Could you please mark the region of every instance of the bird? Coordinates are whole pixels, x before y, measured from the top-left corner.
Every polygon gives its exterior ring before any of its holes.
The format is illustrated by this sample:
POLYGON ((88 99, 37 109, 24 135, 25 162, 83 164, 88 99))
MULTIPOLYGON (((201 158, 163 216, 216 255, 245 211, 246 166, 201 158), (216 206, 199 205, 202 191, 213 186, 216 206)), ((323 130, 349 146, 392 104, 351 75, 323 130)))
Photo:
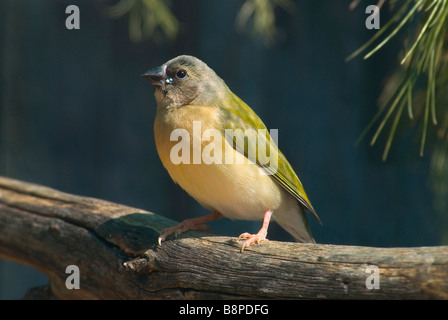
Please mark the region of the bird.
POLYGON ((309 212, 322 224, 306 193, 302 184, 289 162, 277 146, 270 133, 260 118, 247 104, 231 91, 225 82, 202 60, 190 55, 180 55, 142 74, 153 85, 157 109, 154 124, 154 135, 156 147, 160 160, 172 179, 176 183, 211 213, 204 216, 187 219, 173 227, 162 230, 158 239, 159 245, 171 235, 177 236, 189 230, 205 231, 211 228, 206 223, 224 217, 234 220, 262 220, 262 225, 259 231, 253 234, 245 232, 237 238, 244 241, 241 247, 241 253, 253 244, 258 244, 266 240, 268 228, 271 220, 276 222, 298 242, 307 243, 315 243, 305 211, 309 212), (266 157, 268 150, 271 157, 266 157))

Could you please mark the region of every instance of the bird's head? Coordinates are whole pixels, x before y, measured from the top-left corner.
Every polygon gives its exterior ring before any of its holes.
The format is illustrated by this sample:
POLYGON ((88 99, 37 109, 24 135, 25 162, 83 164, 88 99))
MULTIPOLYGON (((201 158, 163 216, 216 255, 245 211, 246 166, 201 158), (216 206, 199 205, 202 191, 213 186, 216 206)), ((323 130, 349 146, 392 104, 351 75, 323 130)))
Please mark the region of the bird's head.
POLYGON ((194 56, 182 55, 167 62, 161 66, 151 69, 142 75, 152 83, 154 87, 156 100, 159 107, 174 108, 192 104, 213 105, 229 91, 223 80, 206 64, 194 56))

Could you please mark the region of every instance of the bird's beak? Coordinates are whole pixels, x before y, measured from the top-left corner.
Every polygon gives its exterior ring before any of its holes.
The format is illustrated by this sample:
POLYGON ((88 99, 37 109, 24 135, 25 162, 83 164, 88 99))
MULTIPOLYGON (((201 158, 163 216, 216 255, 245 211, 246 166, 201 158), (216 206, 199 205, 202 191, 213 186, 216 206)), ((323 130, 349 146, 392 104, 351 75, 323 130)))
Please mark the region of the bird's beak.
POLYGON ((154 86, 158 86, 165 87, 165 81, 167 77, 166 72, 166 64, 162 66, 151 69, 143 74, 142 73, 142 77, 144 77, 151 82, 154 86))

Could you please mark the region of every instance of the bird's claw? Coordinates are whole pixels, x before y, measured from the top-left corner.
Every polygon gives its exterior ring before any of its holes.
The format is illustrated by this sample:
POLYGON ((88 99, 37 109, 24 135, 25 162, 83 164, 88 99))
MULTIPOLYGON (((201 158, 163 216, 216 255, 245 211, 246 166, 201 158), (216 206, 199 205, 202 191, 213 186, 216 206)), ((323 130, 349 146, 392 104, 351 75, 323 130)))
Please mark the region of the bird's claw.
POLYGON ((167 228, 161 231, 158 241, 159 246, 161 246, 163 241, 171 235, 175 235, 176 237, 188 231, 203 231, 203 232, 207 231, 207 230, 211 232, 212 230, 213 229, 209 226, 204 224, 197 224, 193 223, 188 220, 184 220, 186 221, 180 223, 176 226, 167 228))
POLYGON ((238 240, 243 239, 247 239, 243 244, 241 247, 241 253, 243 253, 244 249, 248 248, 254 243, 258 244, 263 241, 264 241, 269 239, 266 239, 266 235, 262 233, 261 234, 259 233, 255 234, 243 233, 238 238, 238 240))

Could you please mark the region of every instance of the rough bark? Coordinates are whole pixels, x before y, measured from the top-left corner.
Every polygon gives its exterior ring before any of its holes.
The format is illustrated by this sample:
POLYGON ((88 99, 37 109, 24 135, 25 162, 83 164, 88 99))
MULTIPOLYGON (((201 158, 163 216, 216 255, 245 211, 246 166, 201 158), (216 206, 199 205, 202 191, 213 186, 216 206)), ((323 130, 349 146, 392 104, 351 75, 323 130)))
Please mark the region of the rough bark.
POLYGON ((25 298, 94 299, 221 299, 259 298, 289 299, 448 299, 448 247, 382 248, 317 244, 317 245, 268 241, 253 246, 241 253, 240 244, 235 238, 190 232, 176 239, 170 238, 159 248, 157 241, 160 230, 176 222, 146 211, 96 199, 72 195, 41 186, 6 178, 0 177, 0 258, 8 259, 34 267, 48 276, 50 280, 49 287, 36 289, 29 292, 25 298), (80 289, 67 289, 66 280, 72 273, 65 273, 68 265, 76 265, 80 271, 80 289), (380 289, 368 289, 366 285, 375 274, 366 273, 366 268, 371 265, 378 266, 380 289))

